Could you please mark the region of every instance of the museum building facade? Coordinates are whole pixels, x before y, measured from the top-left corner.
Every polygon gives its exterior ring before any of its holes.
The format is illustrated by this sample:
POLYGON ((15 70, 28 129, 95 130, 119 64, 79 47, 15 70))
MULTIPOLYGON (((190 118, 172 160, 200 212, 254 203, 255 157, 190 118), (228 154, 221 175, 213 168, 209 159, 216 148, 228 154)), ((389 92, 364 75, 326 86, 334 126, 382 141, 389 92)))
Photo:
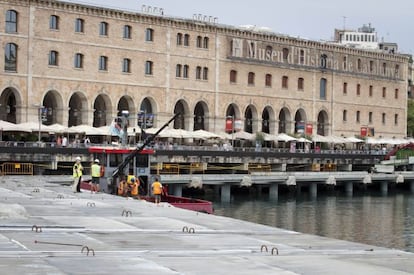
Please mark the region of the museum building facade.
POLYGON ((143 115, 150 126, 159 127, 177 112, 182 113, 174 122, 174 127, 189 130, 202 129, 218 133, 227 130, 243 130, 251 133, 262 132, 273 134, 340 135, 344 136, 367 135, 402 138, 406 136, 408 75, 410 60, 406 55, 375 50, 362 50, 329 43, 296 38, 259 29, 251 29, 218 24, 216 18, 196 16, 188 19, 166 16, 162 10, 134 12, 49 0, 0 0, 0 35, 4 56, 0 61, 0 119, 16 123, 36 121, 41 117, 46 125, 57 123, 69 126, 84 124, 96 127, 109 125, 123 113, 128 113, 131 125, 136 125, 143 115))

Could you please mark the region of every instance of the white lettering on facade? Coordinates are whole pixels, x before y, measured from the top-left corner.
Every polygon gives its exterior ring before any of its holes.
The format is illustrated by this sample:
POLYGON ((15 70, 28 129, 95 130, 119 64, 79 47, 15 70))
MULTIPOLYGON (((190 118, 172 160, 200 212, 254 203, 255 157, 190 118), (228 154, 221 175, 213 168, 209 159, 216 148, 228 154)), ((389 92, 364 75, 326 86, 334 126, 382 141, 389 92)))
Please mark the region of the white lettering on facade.
POLYGON ((369 63, 370 61, 363 62, 362 64, 358 64, 351 61, 348 55, 343 56, 340 60, 334 57, 333 53, 324 53, 316 54, 311 52, 311 49, 292 46, 289 48, 284 48, 281 50, 276 50, 269 46, 265 48, 260 47, 258 41, 241 39, 242 38, 233 38, 231 55, 234 57, 252 59, 260 61, 279 63, 285 63, 293 65, 299 65, 318 68, 328 69, 346 72, 352 72, 400 78, 401 76, 401 70, 399 70, 395 67, 381 67, 383 70, 377 70, 377 66, 369 63))

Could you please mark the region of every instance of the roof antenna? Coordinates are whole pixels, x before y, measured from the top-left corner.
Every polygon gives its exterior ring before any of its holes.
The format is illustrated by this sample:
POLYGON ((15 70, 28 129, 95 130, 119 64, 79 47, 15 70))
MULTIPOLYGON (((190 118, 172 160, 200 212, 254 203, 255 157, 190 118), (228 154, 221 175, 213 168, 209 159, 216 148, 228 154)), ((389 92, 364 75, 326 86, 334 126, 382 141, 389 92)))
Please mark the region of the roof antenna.
POLYGON ((347 17, 345 16, 343 16, 343 30, 347 29, 346 28, 346 21, 347 17))

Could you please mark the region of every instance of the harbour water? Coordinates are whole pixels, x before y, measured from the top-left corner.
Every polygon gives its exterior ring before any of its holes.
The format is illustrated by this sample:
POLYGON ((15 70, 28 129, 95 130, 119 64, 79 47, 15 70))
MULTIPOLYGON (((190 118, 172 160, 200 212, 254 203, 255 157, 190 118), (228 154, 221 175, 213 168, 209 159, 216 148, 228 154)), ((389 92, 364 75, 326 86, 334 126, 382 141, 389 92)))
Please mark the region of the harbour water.
POLYGON ((414 252, 414 195, 409 192, 399 191, 384 196, 374 193, 354 194, 353 198, 340 193, 334 194, 318 194, 318 198, 310 198, 308 194, 294 195, 281 195, 277 201, 270 201, 264 196, 234 194, 231 203, 220 203, 220 198, 214 197, 208 198, 213 200, 215 214, 300 232, 368 244, 414 252))

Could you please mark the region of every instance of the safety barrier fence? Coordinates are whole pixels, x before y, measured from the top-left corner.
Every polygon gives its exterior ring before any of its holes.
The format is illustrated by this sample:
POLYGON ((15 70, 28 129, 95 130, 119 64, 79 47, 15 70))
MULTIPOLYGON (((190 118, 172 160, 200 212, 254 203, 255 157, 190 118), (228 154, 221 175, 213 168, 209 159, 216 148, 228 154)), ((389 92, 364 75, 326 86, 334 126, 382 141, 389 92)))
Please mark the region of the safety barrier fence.
POLYGON ((33 164, 31 163, 11 163, 7 162, 0 165, 1 176, 2 175, 33 175, 33 164))

